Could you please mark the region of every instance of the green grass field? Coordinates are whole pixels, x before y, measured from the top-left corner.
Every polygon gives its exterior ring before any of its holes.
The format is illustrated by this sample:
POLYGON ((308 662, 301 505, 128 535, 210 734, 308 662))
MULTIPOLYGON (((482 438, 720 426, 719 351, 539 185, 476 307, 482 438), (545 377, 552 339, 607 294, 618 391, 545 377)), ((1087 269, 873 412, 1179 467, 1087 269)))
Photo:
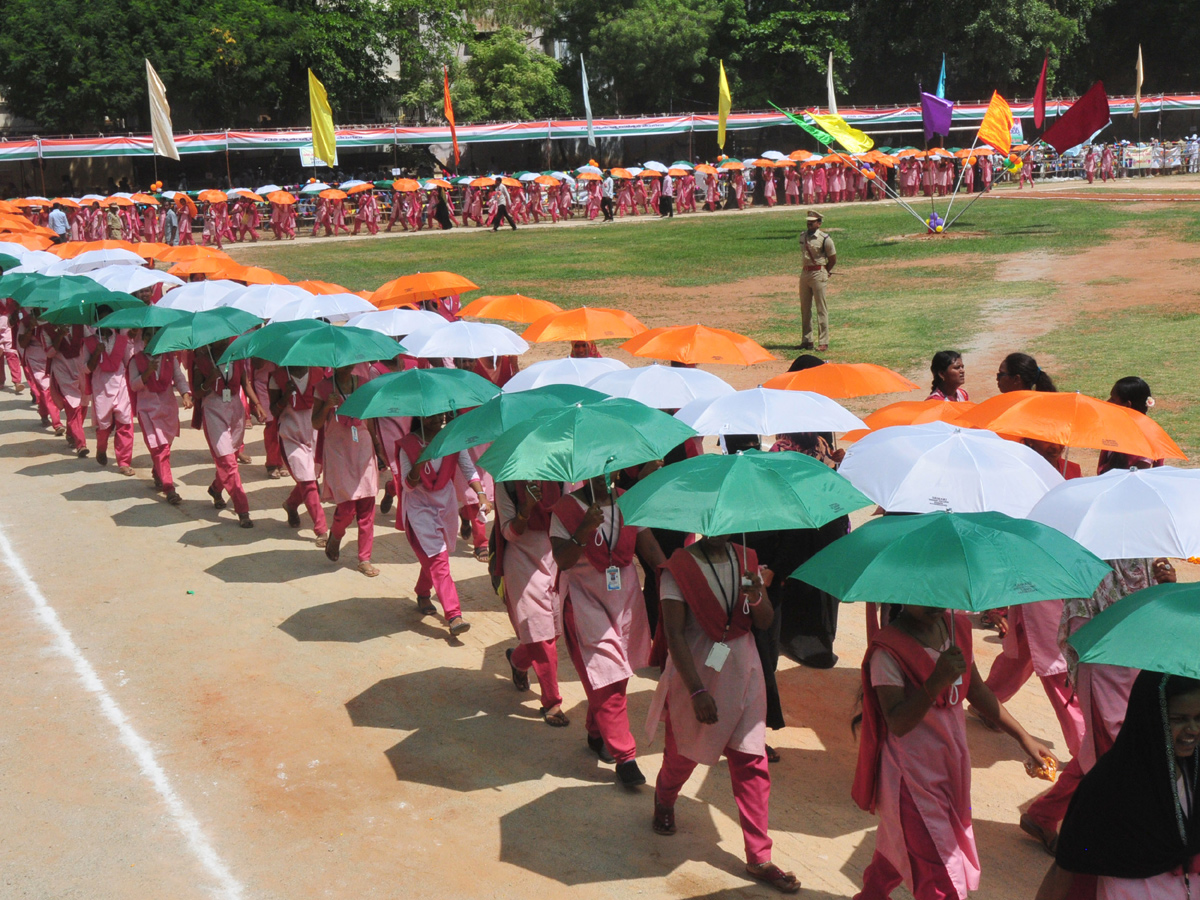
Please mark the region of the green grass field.
MULTIPOLYGON (((804 225, 802 208, 760 215, 699 215, 659 221, 479 234, 475 229, 409 239, 274 245, 239 250, 238 259, 274 268, 294 280, 315 278, 369 290, 403 273, 447 269, 469 277, 488 294, 522 293, 570 306, 631 305, 628 299, 644 283, 648 296, 633 311, 642 316, 653 310, 654 290, 703 288, 705 299, 697 301, 693 319, 718 318, 728 328, 739 303, 752 311, 743 330, 784 355, 800 341, 800 315, 793 280, 799 270, 798 236, 804 225), (774 287, 749 295, 737 282, 773 277, 774 287)), ((1200 222, 1189 207, 1147 208, 1127 204, 1041 200, 1028 202, 987 197, 972 206, 956 224, 960 239, 911 239, 921 226, 898 207, 864 205, 827 211, 825 225, 837 243, 839 264, 833 287, 837 360, 876 362, 911 373, 923 369, 934 349, 971 346, 988 303, 1018 293, 1025 304, 1054 303, 1054 285, 1034 278, 1015 285, 997 282, 998 271, 1025 253, 1067 255, 1116 240, 1126 231, 1190 242, 1200 240, 1200 222)), ((1159 404, 1154 414, 1189 453, 1200 452, 1200 412, 1191 382, 1200 363, 1200 318, 1178 302, 1094 316, 1087 311, 1022 349, 1054 356, 1059 386, 1104 397, 1115 378, 1137 373, 1151 381, 1159 404)), ((1114 284, 1104 279, 1084 284, 1114 284)))

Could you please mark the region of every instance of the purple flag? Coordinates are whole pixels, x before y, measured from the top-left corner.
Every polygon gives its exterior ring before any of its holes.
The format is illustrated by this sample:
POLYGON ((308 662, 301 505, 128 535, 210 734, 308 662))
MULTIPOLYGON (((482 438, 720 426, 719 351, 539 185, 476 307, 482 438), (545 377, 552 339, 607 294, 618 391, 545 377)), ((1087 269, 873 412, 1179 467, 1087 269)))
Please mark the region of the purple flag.
POLYGON ((935 134, 948 136, 952 119, 953 103, 929 93, 921 92, 921 98, 922 116, 926 143, 930 142, 935 134))

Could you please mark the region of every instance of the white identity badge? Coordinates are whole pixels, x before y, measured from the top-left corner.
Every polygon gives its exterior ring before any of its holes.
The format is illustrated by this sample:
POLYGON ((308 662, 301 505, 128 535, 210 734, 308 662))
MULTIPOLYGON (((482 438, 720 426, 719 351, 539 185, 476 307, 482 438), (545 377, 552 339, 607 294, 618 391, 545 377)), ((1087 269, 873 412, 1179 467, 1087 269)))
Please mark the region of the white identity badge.
POLYGON ((353 442, 358 443, 359 439, 358 430, 356 426, 351 426, 351 436, 353 442))
POLYGON ((728 645, 722 642, 717 642, 713 646, 704 664, 716 672, 720 672, 730 653, 730 649, 728 645))
POLYGON ((606 569, 606 585, 608 591, 616 591, 621 589, 621 578, 619 568, 615 566, 611 566, 606 569))
POLYGON ((231 390, 227 388, 222 390, 222 398, 223 402, 227 403, 231 402, 232 396, 231 390))

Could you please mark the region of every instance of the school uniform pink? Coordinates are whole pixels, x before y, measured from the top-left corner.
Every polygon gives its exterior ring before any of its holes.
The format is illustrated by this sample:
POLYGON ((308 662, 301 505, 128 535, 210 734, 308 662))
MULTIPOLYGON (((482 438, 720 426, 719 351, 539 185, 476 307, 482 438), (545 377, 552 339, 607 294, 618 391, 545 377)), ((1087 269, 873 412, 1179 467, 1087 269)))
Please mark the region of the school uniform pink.
POLYGON ((822 203, 826 202, 826 195, 828 187, 828 181, 829 177, 826 165, 813 166, 813 180, 814 202, 818 203, 822 203))
POLYGON ((119 333, 110 333, 106 339, 94 334, 83 341, 83 355, 92 366, 89 378, 92 397, 92 421, 96 430, 97 460, 106 454, 109 437, 115 430, 114 441, 116 461, 121 471, 131 470, 134 438, 132 405, 127 366, 135 351, 128 337, 119 333))
POLYGON ((534 223, 538 222, 543 218, 547 216, 543 201, 541 187, 532 181, 526 184, 527 206, 530 216, 534 223))
POLYGON ((82 325, 69 326, 64 333, 53 337, 53 344, 47 355, 50 360, 51 389, 54 402, 65 415, 66 434, 68 443, 80 456, 86 456, 88 451, 82 422, 87 411, 89 390, 86 369, 87 358, 83 345, 85 334, 82 325))
POLYGON ((31 312, 22 310, 19 318, 18 343, 23 345, 23 360, 26 377, 44 424, 53 425, 56 435, 64 432, 57 404, 53 396, 50 373, 50 353, 53 347, 53 338, 49 325, 39 324, 31 312))
POLYGON ((1093 148, 1089 147, 1084 160, 1083 168, 1086 179, 1090 185, 1094 182, 1097 166, 1096 156, 1093 148))
POLYGON ((277 411, 277 441, 284 463, 295 482, 295 486, 283 505, 291 525, 298 528, 299 520, 298 511, 301 504, 305 506, 313 522, 314 533, 320 538, 328 533, 328 527, 317 484, 320 472, 316 457, 317 431, 313 426, 312 413, 317 385, 326 375, 325 370, 318 368, 306 368, 301 376, 294 376, 285 368, 276 368, 272 375, 272 412, 277 411))
POLYGON ((797 171, 797 166, 788 167, 784 171, 784 185, 785 201, 787 205, 798 205, 800 198, 800 177, 797 171))
POLYGON ((601 181, 588 181, 586 190, 587 192, 587 198, 585 210, 585 215, 589 220, 593 220, 600 213, 603 188, 601 181))
POLYGON ((329 201, 319 197, 316 201, 314 215, 314 222, 312 232, 313 237, 318 236, 318 232, 321 227, 325 227, 325 236, 329 236, 333 233, 332 229, 331 214, 329 207, 329 201))
POLYGON ((975 175, 975 166, 971 165, 964 161, 963 178, 962 177, 963 190, 968 193, 974 193, 975 175))
POLYGON ((575 200, 570 183, 564 180, 560 185, 558 189, 559 195, 559 205, 560 215, 564 218, 573 218, 575 200))
POLYGON ((651 184, 649 203, 652 214, 657 215, 659 211, 662 192, 661 178, 653 178, 651 184))
POLYGON ((408 227, 415 231, 419 231, 422 227, 423 222, 422 215, 422 207, 419 193, 415 191, 410 191, 405 193, 406 201, 406 210, 408 227))
POLYGON ((16 320, 18 307, 11 298, 0 299, 0 357, 0 388, 6 383, 6 373, 3 366, 7 366, 7 374, 11 375, 15 389, 18 393, 23 390, 22 367, 21 358, 18 352, 13 324, 16 320))
POLYGON ((1100 166, 1100 176, 1103 183, 1114 177, 1114 153, 1111 145, 1105 145, 1101 153, 1100 166))
POLYGON ((358 235, 361 227, 366 226, 368 232, 373 235, 378 233, 378 211, 373 191, 363 191, 358 196, 358 204, 356 208, 352 233, 358 235))
POLYGON ((250 370, 248 361, 241 360, 218 367, 215 360, 225 348, 219 345, 217 349, 206 347, 196 351, 193 357, 192 391, 199 398, 199 408, 193 415, 192 426, 202 430, 217 470, 208 491, 218 509, 226 505, 222 492, 227 491, 243 524, 249 521, 249 503, 240 477, 237 456, 245 442, 246 407, 243 397, 250 370))
MULTIPOLYGON (((264 360, 253 360, 252 364, 254 393, 266 415, 263 436, 268 474, 281 470, 285 465, 279 444, 278 421, 271 413, 270 390, 277 368, 274 364, 264 360)), ((277 473, 271 477, 278 477, 277 473)))
POLYGON ((142 225, 134 206, 121 206, 119 212, 121 223, 121 236, 124 241, 137 242, 141 241, 141 231, 142 225))
POLYGON ((257 231, 261 219, 257 204, 249 199, 244 199, 240 204, 240 212, 237 223, 237 241, 244 241, 248 237, 251 242, 257 242, 257 231))
POLYGON ((815 203, 815 166, 806 166, 801 168, 798 174, 801 185, 801 196, 805 205, 811 205, 815 203))
POLYGON ((746 188, 744 175, 741 170, 734 170, 730 176, 730 184, 733 190, 736 203, 739 210, 745 208, 746 188))
POLYGON ((132 358, 128 366, 129 385, 134 395, 134 406, 144 442, 151 457, 153 476, 158 490, 166 494, 171 503, 177 503, 170 457, 172 443, 180 434, 179 406, 174 392, 190 399, 190 388, 178 355, 172 352, 152 358, 140 350, 132 358))
POLYGON ((990 155, 981 158, 980 163, 981 180, 984 192, 989 191, 991 187, 993 179, 993 165, 990 155))
MULTIPOLYGON (((366 364, 353 366, 348 385, 340 384, 336 373, 316 386, 314 397, 318 404, 332 402, 336 404, 322 425, 322 500, 336 504, 327 553, 332 559, 337 544, 345 533, 352 519, 357 519, 358 533, 358 558, 361 566, 370 564, 373 545, 375 501, 378 490, 378 475, 373 428, 368 421, 339 415, 337 409, 346 397, 371 378, 366 364)), ((319 424, 315 413, 312 424, 319 424)))
POLYGON ((922 165, 922 181, 921 181, 923 192, 926 197, 930 197, 934 196, 936 184, 936 161, 933 159, 926 159, 922 165))

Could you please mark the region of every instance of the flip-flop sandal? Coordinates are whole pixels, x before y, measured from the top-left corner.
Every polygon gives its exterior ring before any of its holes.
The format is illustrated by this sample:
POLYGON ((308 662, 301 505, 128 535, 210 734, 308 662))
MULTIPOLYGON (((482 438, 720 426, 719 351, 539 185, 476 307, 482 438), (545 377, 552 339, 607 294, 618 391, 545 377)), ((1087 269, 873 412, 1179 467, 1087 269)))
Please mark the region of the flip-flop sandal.
POLYGON ((754 879, 767 883, 782 893, 789 894, 794 894, 799 892, 801 888, 801 882, 791 873, 785 872, 773 863, 768 863, 761 865, 755 865, 747 864, 746 869, 747 874, 754 879))
POLYGON ((487 547, 478 547, 474 549, 473 554, 477 561, 487 562, 489 558, 489 552, 487 547))
POLYGON ((530 685, 527 672, 524 672, 516 668, 512 663, 513 649, 510 648, 505 651, 506 658, 510 665, 512 681, 517 690, 524 692, 529 691, 530 685))
POLYGON ((181 504, 182 500, 181 496, 176 492, 172 491, 171 493, 167 494, 166 499, 169 504, 173 506, 177 506, 181 504))
POLYGON ((669 807, 659 804, 656 798, 655 803, 652 824, 653 831, 657 834, 665 836, 671 836, 676 834, 676 827, 674 815, 674 807, 669 807))
POLYGON ((766 745, 766 750, 765 755, 767 759, 768 763, 778 763, 781 759, 780 755, 777 750, 769 745, 766 745))
POLYGON ((424 615, 436 615, 437 611, 431 600, 431 595, 417 595, 416 600, 419 612, 424 615))
POLYGON ((1046 851, 1053 857, 1056 853, 1058 835, 1049 832, 1027 814, 1022 814, 1019 821, 1019 826, 1022 831, 1040 842, 1046 851))
POLYGON ((377 577, 380 571, 369 562, 360 562, 357 568, 360 573, 368 577, 377 577))
POLYGON ((207 491, 211 498, 215 509, 220 510, 226 508, 227 503, 220 493, 214 490, 212 486, 210 486, 207 491))
POLYGON ((561 709, 554 713, 550 713, 548 708, 544 707, 540 709, 540 713, 546 724, 552 727, 565 727, 569 725, 569 719, 561 709))

